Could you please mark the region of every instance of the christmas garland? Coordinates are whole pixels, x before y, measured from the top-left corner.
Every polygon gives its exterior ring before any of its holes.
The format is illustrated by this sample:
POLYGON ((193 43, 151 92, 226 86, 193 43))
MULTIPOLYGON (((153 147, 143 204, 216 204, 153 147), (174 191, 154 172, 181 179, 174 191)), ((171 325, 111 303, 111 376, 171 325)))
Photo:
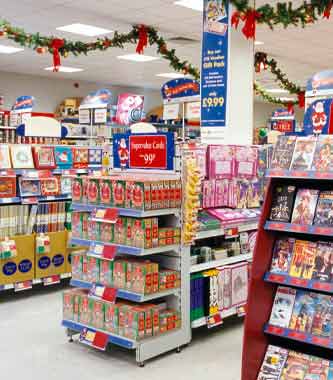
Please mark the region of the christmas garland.
MULTIPOLYGON (((286 75, 278 66, 277 62, 274 58, 268 59, 267 54, 262 52, 256 52, 254 62, 255 70, 258 74, 262 69, 266 70, 269 68, 272 74, 276 77, 276 81, 279 82, 280 86, 291 94, 296 94, 298 98, 298 105, 303 109, 305 102, 305 93, 303 89, 299 86, 289 80, 286 75)), ((269 96, 266 92, 266 97, 269 96)))
POLYGON ((237 28, 241 20, 244 23, 242 31, 246 38, 255 38, 257 24, 270 26, 268 27, 272 29, 276 26, 282 26, 286 28, 291 25, 304 27, 309 24, 313 23, 320 18, 324 18, 329 19, 332 8, 333 2, 332 0, 314 0, 304 1, 302 5, 293 7, 292 1, 284 2, 279 2, 275 5, 266 4, 256 8, 251 5, 249 0, 229 0, 236 10, 232 15, 231 22, 234 27, 237 28))
POLYGON ((130 32, 126 33, 115 32, 112 38, 104 37, 91 42, 71 41, 64 39, 43 36, 38 33, 31 34, 26 32, 22 29, 13 26, 8 22, 4 20, 0 20, 0 37, 5 37, 16 42, 23 47, 28 47, 34 50, 39 54, 43 54, 47 52, 53 55, 53 61, 54 71, 58 71, 61 64, 61 57, 66 58, 70 53, 76 56, 83 54, 86 55, 95 51, 104 51, 114 47, 123 48, 126 43, 137 44, 136 53, 143 54, 144 50, 148 45, 152 46, 157 44, 157 51, 164 59, 168 60, 171 67, 175 70, 185 74, 189 74, 197 80, 200 78, 200 71, 186 60, 182 60, 176 56, 176 49, 169 49, 164 38, 160 36, 155 28, 142 25, 137 25, 133 26, 130 32))
POLYGON ((281 99, 280 98, 271 96, 267 91, 261 87, 258 83, 254 82, 254 90, 255 94, 260 96, 266 101, 273 104, 281 105, 286 106, 290 111, 295 105, 299 105, 299 100, 290 100, 286 101, 281 99))

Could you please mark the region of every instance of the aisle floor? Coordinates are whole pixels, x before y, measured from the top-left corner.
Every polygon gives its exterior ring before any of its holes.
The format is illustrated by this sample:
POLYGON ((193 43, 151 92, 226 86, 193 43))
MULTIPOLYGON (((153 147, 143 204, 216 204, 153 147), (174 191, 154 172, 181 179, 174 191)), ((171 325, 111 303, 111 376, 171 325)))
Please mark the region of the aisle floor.
POLYGON ((106 353, 97 351, 76 343, 69 344, 65 334, 65 330, 60 326, 61 320, 62 288, 52 289, 38 289, 19 294, 0 294, 0 341, 1 373, 8 376, 13 380, 52 380, 81 378, 79 380, 127 380, 135 377, 136 380, 204 379, 217 377, 221 380, 240 380, 240 373, 242 334, 242 322, 238 319, 227 321, 224 326, 208 331, 204 328, 196 331, 192 343, 179 354, 172 352, 147 362, 144 368, 136 367, 134 353, 117 347, 106 353))

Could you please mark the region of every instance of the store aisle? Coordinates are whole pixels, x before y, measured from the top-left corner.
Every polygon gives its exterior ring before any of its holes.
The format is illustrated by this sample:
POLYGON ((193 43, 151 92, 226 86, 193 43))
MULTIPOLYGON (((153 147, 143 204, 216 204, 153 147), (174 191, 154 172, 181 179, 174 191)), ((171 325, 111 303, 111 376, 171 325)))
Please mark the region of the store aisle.
POLYGON ((45 380, 73 379, 79 376, 81 380, 129 380, 132 376, 139 380, 199 379, 218 376, 220 380, 239 380, 240 372, 242 333, 242 324, 239 320, 228 321, 222 330, 218 328, 213 331, 204 330, 195 332, 195 338, 190 345, 179 354, 174 353, 168 354, 148 362, 145 368, 137 368, 134 359, 134 353, 118 348, 112 348, 112 352, 105 353, 95 351, 77 343, 69 344, 67 340, 64 329, 60 325, 61 317, 62 297, 61 290, 49 289, 38 289, 33 291, 10 296, 0 296, 0 327, 1 337, 0 341, 1 373, 10 374, 13 380, 45 380))

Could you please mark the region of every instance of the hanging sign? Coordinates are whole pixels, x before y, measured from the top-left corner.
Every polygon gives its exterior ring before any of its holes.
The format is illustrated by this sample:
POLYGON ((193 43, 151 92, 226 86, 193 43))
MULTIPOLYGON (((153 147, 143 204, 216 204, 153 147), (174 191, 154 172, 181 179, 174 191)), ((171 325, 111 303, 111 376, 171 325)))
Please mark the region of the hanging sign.
POLYGON ((303 125, 305 135, 318 134, 333 134, 333 99, 329 98, 330 99, 319 99, 309 104, 304 116, 304 127, 303 125))
POLYGON ((329 96, 333 96, 333 71, 331 70, 328 70, 317 73, 307 81, 306 92, 306 97, 329 96))
POLYGON ((228 41, 229 35, 228 31, 229 15, 229 8, 228 1, 220 0, 204 0, 203 25, 202 59, 201 76, 201 127, 226 127, 227 92, 228 72, 228 41))
POLYGON ((81 109, 102 108, 106 108, 111 101, 112 97, 112 93, 109 90, 105 89, 101 89, 97 91, 89 93, 83 100, 81 103, 80 108, 81 109))
POLYGON ((180 104, 178 103, 173 103, 171 104, 165 104, 163 108, 163 120, 174 120, 179 118, 179 114, 180 104))
POLYGON ((116 124, 128 126, 132 124, 140 121, 142 117, 144 102, 144 96, 127 93, 118 95, 118 99, 116 115, 116 124))
POLYGON ((12 110, 18 112, 31 112, 34 105, 34 97, 30 96, 21 96, 17 98, 14 105, 13 104, 12 110))
POLYGON ((128 134, 115 134, 113 138, 113 147, 114 167, 124 169, 128 168, 133 169, 148 169, 173 170, 174 150, 174 134, 172 133, 128 134))
POLYGON ((185 104, 185 118, 189 120, 200 120, 201 107, 201 103, 199 102, 189 102, 185 104))
POLYGON ((163 85, 161 91, 162 97, 165 103, 168 102, 174 102, 172 101, 183 102, 190 101, 195 96, 200 96, 200 86, 199 82, 188 78, 180 78, 178 79, 170 80, 163 85))
POLYGON ((287 133, 294 132, 296 124, 295 119, 294 111, 286 109, 278 109, 273 112, 271 119, 271 130, 278 131, 283 133, 287 133))

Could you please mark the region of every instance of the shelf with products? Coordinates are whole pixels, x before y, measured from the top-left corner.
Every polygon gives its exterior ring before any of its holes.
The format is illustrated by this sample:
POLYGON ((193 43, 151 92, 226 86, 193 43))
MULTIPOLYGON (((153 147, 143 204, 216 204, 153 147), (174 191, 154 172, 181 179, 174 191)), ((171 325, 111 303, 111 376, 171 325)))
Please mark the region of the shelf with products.
POLYGON ((198 264, 192 265, 191 266, 190 272, 193 273, 204 271, 222 266, 236 263, 244 261, 248 261, 252 259, 252 254, 250 253, 248 254, 242 254, 218 260, 214 260, 198 264))
MULTIPOLYGON (((73 178, 72 192, 73 202, 73 234, 70 242, 86 249, 73 255, 72 263, 73 269, 72 285, 74 289, 64 294, 64 324, 71 336, 82 331, 85 326, 89 332, 96 330, 109 336, 108 342, 135 349, 137 362, 141 364, 151 358, 190 343, 190 332, 187 312, 189 303, 187 275, 189 271, 189 257, 188 248, 181 245, 181 172, 176 175, 174 171, 150 170, 133 171, 127 170, 117 171, 113 170, 107 175, 93 175, 80 178, 73 178), (123 317, 133 321, 129 327, 122 326, 123 317), (74 302, 78 302, 79 315, 75 315, 74 302), (105 316, 100 320, 96 317, 98 309, 105 316), (116 313, 118 320, 113 319, 112 313, 116 313)), ((82 333, 80 339, 86 343, 82 333)))
POLYGON ((323 136, 316 139, 309 137, 304 138, 281 137, 273 154, 273 168, 269 174, 271 178, 267 191, 255 249, 253 264, 253 274, 249 296, 245 329, 242 370, 242 380, 257 380, 259 371, 266 373, 264 367, 272 350, 276 350, 276 357, 282 353, 288 358, 291 354, 283 349, 300 351, 299 356, 304 362, 308 361, 307 355, 317 355, 322 362, 330 353, 333 347, 330 340, 332 328, 332 294, 333 280, 331 276, 332 244, 332 224, 331 213, 333 198, 330 184, 327 180, 332 175, 319 171, 325 162, 317 159, 327 139, 332 142, 330 136, 323 136), (302 158, 300 153, 305 150, 312 153, 302 158), (282 146, 287 138, 293 141, 282 146), (317 172, 311 172, 310 168, 315 168, 317 172), (283 348, 271 347, 276 344, 283 348), (286 154, 280 154, 284 148, 286 154), (256 352, 251 358, 249 354, 256 352))

